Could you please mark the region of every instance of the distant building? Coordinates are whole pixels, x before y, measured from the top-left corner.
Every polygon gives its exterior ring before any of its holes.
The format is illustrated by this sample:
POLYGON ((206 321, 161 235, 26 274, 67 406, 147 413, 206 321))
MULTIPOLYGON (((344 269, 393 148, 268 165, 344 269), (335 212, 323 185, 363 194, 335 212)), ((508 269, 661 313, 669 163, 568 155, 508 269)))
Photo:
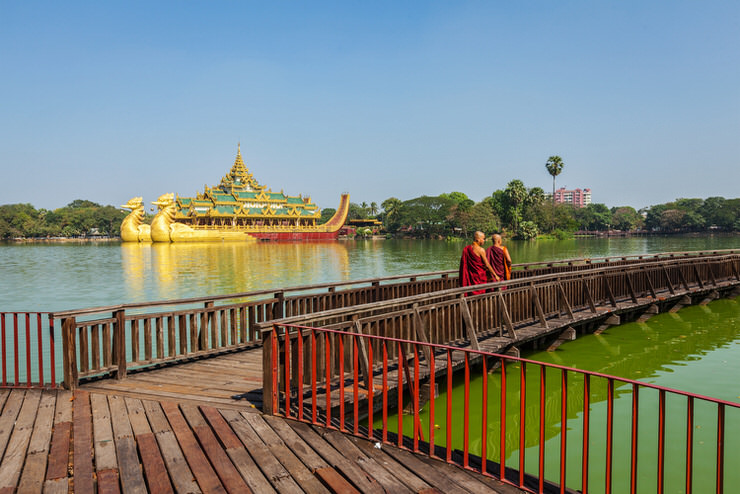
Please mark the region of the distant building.
POLYGON ((567 190, 563 187, 555 191, 554 202, 558 204, 563 203, 568 204, 572 204, 573 206, 578 208, 588 206, 591 202, 591 189, 588 188, 584 189, 577 188, 572 190, 567 190))

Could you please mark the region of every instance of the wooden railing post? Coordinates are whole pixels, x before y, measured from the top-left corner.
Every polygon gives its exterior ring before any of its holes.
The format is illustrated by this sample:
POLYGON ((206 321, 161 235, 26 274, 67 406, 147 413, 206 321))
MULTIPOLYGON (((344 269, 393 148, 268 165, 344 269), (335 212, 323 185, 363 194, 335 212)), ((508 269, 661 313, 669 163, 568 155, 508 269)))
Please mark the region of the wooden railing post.
MULTIPOLYGON (((113 360, 115 365, 117 365, 116 379, 121 380, 126 378, 127 370, 125 316, 125 310, 119 310, 112 313, 115 319, 113 340, 113 360)), ((133 343, 138 345, 138 341, 133 343)))
POLYGON ((277 362, 273 363, 273 359, 277 356, 274 352, 275 340, 277 337, 277 330, 275 326, 261 330, 263 365, 263 403, 262 410, 264 414, 273 415, 275 412, 274 405, 277 401, 277 392, 274 381, 273 366, 276 369, 277 362))
POLYGON ((62 319, 62 332, 63 354, 63 384, 66 389, 73 390, 77 389, 78 383, 77 354, 75 333, 76 319, 73 315, 72 317, 66 317, 62 319))
POLYGON ((272 312, 273 316, 273 319, 279 319, 283 317, 284 313, 284 295, 285 297, 284 291, 280 291, 280 292, 275 293, 274 297, 278 300, 274 303, 272 312))

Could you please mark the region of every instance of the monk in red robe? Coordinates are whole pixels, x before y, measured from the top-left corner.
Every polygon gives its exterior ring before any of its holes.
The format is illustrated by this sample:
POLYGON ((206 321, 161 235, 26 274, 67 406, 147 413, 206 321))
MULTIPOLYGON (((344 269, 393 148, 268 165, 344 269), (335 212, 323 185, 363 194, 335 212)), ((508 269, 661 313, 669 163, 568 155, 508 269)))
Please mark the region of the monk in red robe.
POLYGON ((493 234, 493 245, 486 250, 486 257, 497 277, 501 280, 507 280, 511 279, 511 269, 512 261, 509 253, 506 247, 502 245, 502 237, 498 234, 493 234))
MULTIPOLYGON (((476 231, 474 235, 474 240, 472 244, 467 246, 463 249, 462 256, 460 262, 459 274, 460 286, 468 286, 487 283, 489 272, 493 279, 498 280, 498 278, 486 257, 486 253, 482 246, 485 241, 485 236, 481 231, 476 231)), ((464 295, 475 295, 484 293, 486 290, 475 290, 464 295)))

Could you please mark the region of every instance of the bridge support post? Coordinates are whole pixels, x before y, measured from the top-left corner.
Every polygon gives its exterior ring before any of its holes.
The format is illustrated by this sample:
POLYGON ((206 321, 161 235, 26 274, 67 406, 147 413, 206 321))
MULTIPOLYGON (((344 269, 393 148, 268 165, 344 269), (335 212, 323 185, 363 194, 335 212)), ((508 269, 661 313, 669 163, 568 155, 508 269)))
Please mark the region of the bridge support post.
POLYGON ((677 312, 684 307, 692 304, 692 300, 690 296, 684 295, 674 306, 669 309, 668 313, 675 313, 677 312))
POLYGON ((551 344, 547 349, 548 352, 554 351, 556 349, 566 341, 572 341, 576 339, 576 333, 575 329, 569 326, 564 330, 561 333, 558 337, 556 341, 551 344))
POLYGON ((617 325, 621 324, 621 317, 616 314, 611 314, 594 332, 594 334, 600 334, 611 327, 617 325))
POLYGON ((651 304, 646 310, 637 320, 637 322, 644 322, 660 312, 659 307, 655 304, 651 304))

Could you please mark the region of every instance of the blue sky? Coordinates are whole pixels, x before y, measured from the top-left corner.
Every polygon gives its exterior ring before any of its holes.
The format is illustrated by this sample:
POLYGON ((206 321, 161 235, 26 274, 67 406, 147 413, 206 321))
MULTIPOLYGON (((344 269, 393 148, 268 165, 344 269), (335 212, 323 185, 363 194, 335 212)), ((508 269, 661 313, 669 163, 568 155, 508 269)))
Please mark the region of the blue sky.
POLYGON ((549 155, 562 155, 565 165, 557 186, 591 188, 594 202, 642 207, 683 197, 740 196, 740 1, 570 1, 476 2, 470 1, 276 2, 21 2, 0 0, 0 204, 24 202, 52 210, 79 198, 117 206, 138 195, 149 203, 168 191, 188 197, 217 182, 231 168, 239 141, 246 164, 260 183, 292 195, 310 195, 320 207, 335 207, 346 190, 357 203, 461 191, 477 201, 518 177, 528 186, 553 187, 544 165, 549 155))

